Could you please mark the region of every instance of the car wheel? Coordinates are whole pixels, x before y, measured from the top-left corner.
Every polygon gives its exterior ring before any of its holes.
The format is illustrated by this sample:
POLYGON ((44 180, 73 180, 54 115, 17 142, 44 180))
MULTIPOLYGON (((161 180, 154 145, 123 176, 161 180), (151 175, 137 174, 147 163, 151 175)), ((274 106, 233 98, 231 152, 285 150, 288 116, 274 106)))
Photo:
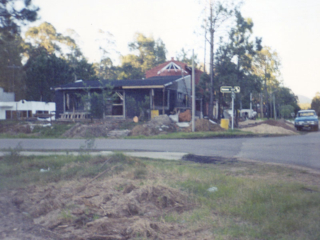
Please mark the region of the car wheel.
POLYGON ((297 132, 298 131, 301 131, 302 128, 300 127, 296 127, 297 132))
POLYGON ((319 127, 318 126, 314 126, 313 130, 316 131, 320 130, 319 129, 319 127))

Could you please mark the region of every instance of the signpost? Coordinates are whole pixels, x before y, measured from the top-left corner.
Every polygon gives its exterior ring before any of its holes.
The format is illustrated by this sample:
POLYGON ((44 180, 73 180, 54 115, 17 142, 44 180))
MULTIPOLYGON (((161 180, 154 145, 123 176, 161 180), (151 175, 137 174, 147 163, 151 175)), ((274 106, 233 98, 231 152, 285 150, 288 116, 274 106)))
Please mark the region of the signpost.
POLYGON ((231 93, 232 101, 232 131, 234 128, 234 105, 235 93, 240 93, 240 86, 233 86, 235 87, 229 86, 221 86, 220 88, 220 92, 223 93, 231 93))

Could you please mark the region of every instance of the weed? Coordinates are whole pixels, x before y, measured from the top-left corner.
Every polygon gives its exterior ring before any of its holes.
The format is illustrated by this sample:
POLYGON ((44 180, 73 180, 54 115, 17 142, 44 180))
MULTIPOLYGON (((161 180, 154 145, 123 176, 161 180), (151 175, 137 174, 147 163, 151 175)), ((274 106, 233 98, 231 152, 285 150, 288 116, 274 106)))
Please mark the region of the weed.
POLYGON ((137 179, 145 179, 147 174, 147 171, 145 167, 143 168, 144 167, 141 167, 137 168, 134 172, 134 178, 137 179))
POLYGON ((61 216, 60 218, 64 221, 68 222, 72 222, 74 220, 74 216, 70 213, 70 210, 66 210, 66 209, 62 211, 61 212, 61 216))
POLYGON ((80 148, 80 154, 88 154, 88 153, 96 148, 95 145, 95 139, 93 138, 87 138, 85 141, 84 145, 81 145, 80 148))
POLYGON ((5 160, 9 162, 8 163, 12 164, 16 164, 20 162, 21 158, 21 154, 20 154, 23 149, 21 143, 22 142, 19 142, 16 147, 12 148, 10 146, 9 150, 8 148, 9 154, 5 156, 5 160))

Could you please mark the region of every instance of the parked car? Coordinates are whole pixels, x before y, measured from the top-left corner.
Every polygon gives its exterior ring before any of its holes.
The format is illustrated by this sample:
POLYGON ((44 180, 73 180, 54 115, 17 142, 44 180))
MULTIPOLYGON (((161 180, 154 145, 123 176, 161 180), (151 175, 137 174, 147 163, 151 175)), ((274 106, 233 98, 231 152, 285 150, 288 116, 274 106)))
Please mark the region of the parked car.
POLYGON ((298 130, 302 130, 303 128, 318 131, 319 127, 319 122, 318 117, 315 111, 313 110, 300 110, 298 112, 294 122, 295 128, 298 130))
POLYGON ((240 117, 244 118, 245 119, 255 119, 257 115, 257 112, 251 109, 243 109, 241 110, 240 111, 240 117))

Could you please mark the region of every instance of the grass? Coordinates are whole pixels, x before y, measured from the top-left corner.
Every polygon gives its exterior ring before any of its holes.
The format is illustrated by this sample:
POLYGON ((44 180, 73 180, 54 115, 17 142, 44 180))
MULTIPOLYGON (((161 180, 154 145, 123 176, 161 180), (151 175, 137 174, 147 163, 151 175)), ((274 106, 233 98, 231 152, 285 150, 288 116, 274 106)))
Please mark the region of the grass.
MULTIPOLYGON (((0 191, 24 187, 31 184, 37 184, 44 185, 48 183, 88 177, 93 178, 103 171, 111 167, 122 166, 114 168, 114 172, 103 175, 102 178, 126 171, 131 172, 132 178, 143 184, 159 184, 169 186, 180 190, 189 195, 191 201, 195 203, 195 207, 189 211, 180 213, 172 211, 162 216, 160 222, 175 223, 186 227, 190 231, 197 231, 197 229, 206 229, 217 239, 320 239, 320 195, 318 186, 310 186, 299 180, 299 176, 306 175, 299 170, 289 169, 282 167, 239 162, 224 164, 199 164, 181 161, 141 160, 127 157, 120 153, 107 158, 102 156, 90 157, 89 155, 77 156, 22 157, 17 154, 3 158, 0 162, 0 191), (212 192, 207 190, 212 187, 216 187, 218 191, 212 192), (42 174, 40 168, 47 169, 51 170, 42 174)), ((72 220, 69 209, 67 207, 60 217, 67 221, 72 220)))
MULTIPOLYGON (((43 126, 35 126, 32 130, 31 134, 29 133, 19 133, 12 135, 14 134, 4 133, 0 133, 0 138, 61 138, 62 135, 68 130, 76 124, 74 123, 63 123, 53 122, 52 121, 51 126, 41 127, 43 126)), ((7 128, 13 127, 19 125, 27 124, 27 122, 20 121, 6 120, 1 120, 1 125, 6 127, 7 128)))
MULTIPOLYGON (((166 178, 171 186, 181 189, 189 193, 201 207, 191 212, 180 215, 176 213, 171 213, 163 219, 169 222, 175 222, 179 223, 184 222, 191 227, 197 225, 210 227, 218 239, 319 239, 320 235, 320 219, 319 215, 320 211, 320 196, 319 192, 308 192, 304 191, 305 185, 297 182, 289 182, 272 179, 259 179, 226 175, 222 169, 213 165, 208 165, 202 166, 198 164, 185 164, 183 165, 170 166, 170 170, 161 166, 161 171, 167 174, 166 178), (208 188, 215 186, 219 190, 215 192, 208 192, 208 188)), ((280 177, 287 170, 276 168, 261 168, 255 169, 256 175, 260 174, 265 175, 275 171, 280 177)), ((159 166, 160 164, 152 163, 159 166)))
POLYGON ((183 132, 167 133, 167 134, 151 136, 129 136, 125 138, 130 139, 189 139, 208 138, 216 138, 214 137, 221 138, 241 137, 252 136, 257 135, 251 132, 247 132, 234 129, 234 130, 229 129, 229 130, 221 132, 189 132, 191 133, 183 132))
MULTIPOLYGON (((57 182, 77 178, 90 177, 94 177, 103 171, 117 164, 124 164, 128 166, 136 166, 140 169, 144 168, 144 164, 139 164, 136 162, 132 162, 126 158, 123 154, 115 154, 112 156, 107 158, 99 156, 93 157, 86 155, 74 156, 70 155, 66 156, 27 156, 13 155, 9 155, 4 157, 0 163, 0 186, 0 190, 26 186, 33 183, 42 184, 46 184, 52 182, 57 182), (45 172, 41 172, 40 169, 48 170, 50 167, 50 170, 45 172), (108 164, 104 164, 108 160, 108 164)), ((116 168, 117 172, 121 172, 125 168, 116 168)), ((138 173, 139 177, 144 174, 138 173)))

